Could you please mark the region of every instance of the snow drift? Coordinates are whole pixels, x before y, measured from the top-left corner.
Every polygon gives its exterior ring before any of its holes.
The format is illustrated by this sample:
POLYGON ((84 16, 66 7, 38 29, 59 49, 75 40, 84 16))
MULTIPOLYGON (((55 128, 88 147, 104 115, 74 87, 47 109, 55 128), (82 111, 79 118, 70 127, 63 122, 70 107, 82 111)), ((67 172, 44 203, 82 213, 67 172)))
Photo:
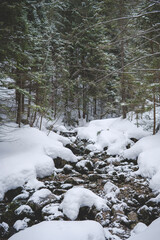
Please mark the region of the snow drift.
POLYGON ((45 221, 47 222, 42 222, 17 233, 10 238, 8 239, 11 240, 27 240, 31 239, 36 240, 66 240, 90 240, 88 239, 95 240, 105 240, 104 232, 102 227, 98 222, 92 221, 77 221, 73 222, 69 221, 45 221))
POLYGON ((1 142, 0 143, 0 199, 3 199, 5 192, 11 189, 14 189, 20 186, 29 181, 30 182, 30 186, 35 185, 35 181, 36 177, 42 178, 46 176, 50 175, 54 173, 54 164, 53 159, 59 157, 68 161, 72 162, 76 162, 77 160, 76 156, 68 149, 63 146, 62 141, 64 141, 64 138, 58 138, 53 133, 51 136, 47 136, 44 132, 42 132, 37 129, 28 127, 18 128, 14 128, 10 127, 4 129, 5 141, 1 142))

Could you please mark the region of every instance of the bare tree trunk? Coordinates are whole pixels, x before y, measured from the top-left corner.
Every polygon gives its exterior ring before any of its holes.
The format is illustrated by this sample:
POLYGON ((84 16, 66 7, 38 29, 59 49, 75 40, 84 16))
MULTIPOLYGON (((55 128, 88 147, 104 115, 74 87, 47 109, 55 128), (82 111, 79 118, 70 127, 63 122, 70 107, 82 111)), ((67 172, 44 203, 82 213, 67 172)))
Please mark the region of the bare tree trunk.
POLYGON ((156 101, 155 94, 154 92, 153 100, 154 104, 152 105, 154 106, 153 111, 153 115, 154 119, 153 122, 154 120, 153 125, 153 135, 155 135, 156 131, 156 101))

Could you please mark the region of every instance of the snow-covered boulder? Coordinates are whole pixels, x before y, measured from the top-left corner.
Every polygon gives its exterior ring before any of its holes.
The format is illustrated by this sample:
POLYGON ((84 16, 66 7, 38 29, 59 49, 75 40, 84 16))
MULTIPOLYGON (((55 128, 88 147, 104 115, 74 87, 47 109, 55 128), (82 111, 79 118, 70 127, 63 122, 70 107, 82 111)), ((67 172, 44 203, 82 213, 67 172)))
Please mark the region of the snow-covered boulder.
POLYGON ((54 194, 51 194, 53 193, 49 190, 47 189, 41 189, 37 191, 29 198, 28 203, 36 209, 38 209, 51 202, 55 200, 56 200, 56 198, 54 194))
POLYGON ((45 240, 90 240, 105 240, 104 231, 102 227, 98 222, 92 221, 74 221, 76 222, 68 221, 45 221, 33 226, 28 228, 23 231, 21 231, 17 233, 8 239, 11 240, 45 240))
POLYGON ((108 208, 106 204, 106 201, 92 192, 91 190, 86 189, 82 187, 73 187, 72 189, 68 190, 65 194, 63 202, 61 203, 61 207, 63 211, 63 212, 69 219, 73 220, 77 219, 79 213, 79 209, 86 206, 92 208, 90 207, 95 206, 97 210, 103 210, 101 209, 107 210, 108 208))
POLYGON ((157 133, 156 135, 145 137, 141 139, 133 146, 129 149, 124 152, 124 157, 130 159, 136 159, 138 156, 138 161, 139 169, 136 173, 142 175, 143 177, 147 177, 151 179, 150 183, 150 187, 154 190, 156 191, 160 191, 160 143, 160 133, 157 133))

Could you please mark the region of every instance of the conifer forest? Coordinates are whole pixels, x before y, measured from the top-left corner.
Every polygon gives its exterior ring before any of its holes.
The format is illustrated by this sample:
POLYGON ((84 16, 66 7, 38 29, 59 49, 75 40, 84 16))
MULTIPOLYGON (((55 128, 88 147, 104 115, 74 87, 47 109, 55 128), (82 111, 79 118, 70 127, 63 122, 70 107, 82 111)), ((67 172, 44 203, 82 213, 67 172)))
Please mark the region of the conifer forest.
POLYGON ((122 115, 124 119, 128 112, 142 113, 160 104, 160 73, 159 69, 160 57, 160 2, 156 0, 137 0, 133 1, 127 0, 87 0, 83 1, 77 0, 43 0, 39 1, 33 0, 2 0, 0 4, 0 84, 10 89, 14 89, 16 93, 14 99, 8 98, 8 104, 1 96, 0 103, 2 112, 7 113, 7 119, 13 119, 17 124, 28 123, 32 127, 37 117, 56 118, 63 116, 64 122, 69 125, 76 125, 79 118, 89 120, 122 115))
POLYGON ((160 240, 160 0, 0 0, 0 240, 160 240))

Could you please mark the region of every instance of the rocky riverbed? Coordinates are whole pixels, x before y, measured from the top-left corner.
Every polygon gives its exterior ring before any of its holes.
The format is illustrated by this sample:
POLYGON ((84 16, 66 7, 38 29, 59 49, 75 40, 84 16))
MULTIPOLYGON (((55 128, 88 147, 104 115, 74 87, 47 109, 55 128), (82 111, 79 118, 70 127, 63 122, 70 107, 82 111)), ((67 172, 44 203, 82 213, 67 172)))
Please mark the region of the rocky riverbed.
MULTIPOLYGON (((87 142, 78 140, 74 135, 75 140, 72 145, 67 145, 78 157, 78 163, 70 163, 60 158, 54 159, 56 170, 55 174, 43 179, 38 179, 42 184, 37 186, 36 190, 31 189, 28 184, 13 190, 8 191, 5 195, 4 200, 0 202, 0 239, 3 240, 7 239, 16 232, 29 226, 31 226, 44 220, 70 220, 64 213, 60 205, 63 200, 65 193, 74 186, 81 186, 92 191, 92 192, 106 200, 108 208, 104 210, 97 210, 94 206, 90 208, 86 206, 80 208, 77 220, 86 220, 86 219, 98 221, 105 229, 111 233, 110 240, 123 239, 127 239, 130 235, 130 233, 137 223, 141 222, 148 225, 155 219, 160 216, 160 209, 158 203, 156 203, 151 199, 157 196, 149 188, 148 180, 143 178, 135 173, 138 168, 136 161, 129 161, 118 156, 112 156, 107 154, 107 148, 102 152, 90 152, 85 147, 87 142)), ((63 133, 65 136, 73 138, 72 133, 63 133)))

